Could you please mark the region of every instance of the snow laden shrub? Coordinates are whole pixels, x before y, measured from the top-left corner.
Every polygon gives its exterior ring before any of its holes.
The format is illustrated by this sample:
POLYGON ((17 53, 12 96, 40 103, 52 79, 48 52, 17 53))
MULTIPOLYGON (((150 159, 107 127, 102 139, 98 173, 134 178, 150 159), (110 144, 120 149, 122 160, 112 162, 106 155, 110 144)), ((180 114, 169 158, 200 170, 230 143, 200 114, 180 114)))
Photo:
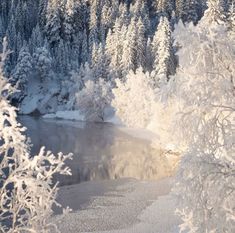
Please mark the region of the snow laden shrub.
POLYGON ((110 107, 110 106, 112 98, 111 85, 109 82, 105 82, 102 78, 96 82, 92 80, 85 81, 84 88, 76 94, 76 108, 81 111, 87 121, 104 121, 106 108, 110 107))
POLYGON ((177 212, 182 218, 181 232, 200 233, 204 232, 213 233, 219 233, 223 232, 230 233, 235 232, 235 123, 235 41, 228 36, 227 29, 223 26, 215 25, 211 26, 201 23, 198 27, 189 26, 185 29, 183 25, 176 26, 175 36, 177 41, 184 46, 179 53, 179 57, 180 67, 175 78, 175 93, 178 99, 182 104, 182 109, 178 115, 178 127, 181 140, 185 141, 187 148, 185 155, 181 163, 178 176, 178 182, 175 189, 181 204, 177 212))
POLYGON ((30 148, 27 142, 27 138, 23 135, 24 129, 17 121, 16 109, 10 105, 7 99, 11 91, 10 85, 7 83, 2 74, 3 63, 6 57, 6 43, 4 43, 4 51, 0 58, 0 133, 0 232, 10 232, 25 233, 29 232, 42 233, 50 232, 57 227, 50 220, 53 205, 59 205, 56 201, 56 197, 58 189, 58 183, 54 184, 52 178, 54 174, 59 173, 65 175, 70 175, 71 173, 69 168, 65 166, 65 160, 71 159, 71 155, 64 155, 60 153, 56 156, 50 152, 46 152, 44 147, 41 149, 38 155, 30 156, 30 148))
POLYGON ((148 73, 144 73, 142 69, 137 69, 136 74, 132 71, 129 72, 124 82, 118 79, 116 81, 117 88, 113 89, 114 98, 112 102, 112 106, 116 109, 116 115, 120 118, 123 123, 128 126, 131 127, 145 128, 147 126, 151 119, 154 100, 155 97, 153 89, 149 85, 150 80, 150 76, 148 73))

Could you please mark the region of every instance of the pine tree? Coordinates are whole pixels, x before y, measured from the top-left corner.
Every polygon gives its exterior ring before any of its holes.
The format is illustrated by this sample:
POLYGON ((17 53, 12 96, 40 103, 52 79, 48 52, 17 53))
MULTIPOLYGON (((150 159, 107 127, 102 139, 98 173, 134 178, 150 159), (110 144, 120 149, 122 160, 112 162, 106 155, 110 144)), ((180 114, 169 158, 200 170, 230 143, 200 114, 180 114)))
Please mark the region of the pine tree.
POLYGON ((46 20, 47 15, 46 17, 47 13, 47 1, 49 0, 39 0, 38 15, 38 23, 40 27, 41 31, 42 30, 45 28, 47 19, 46 20))
POLYGON ((111 28, 112 24, 112 14, 111 10, 112 10, 110 3, 108 0, 106 0, 102 8, 101 19, 100 28, 101 40, 104 45, 105 42, 107 33, 109 28, 111 28))
POLYGON ((152 45, 153 52, 152 52, 155 58, 154 65, 153 64, 154 72, 154 81, 153 85, 156 86, 161 85, 165 83, 169 80, 169 76, 175 73, 175 60, 172 41, 170 25, 168 19, 165 17, 161 17, 160 20, 156 33, 155 33, 152 45))
POLYGON ((208 8, 205 13, 203 19, 202 23, 213 24, 224 24, 226 21, 226 17, 223 6, 221 4, 221 0, 207 0, 207 4, 208 8))
POLYGON ((100 11, 99 13, 100 7, 100 0, 95 0, 91 2, 90 16, 89 29, 89 48, 92 49, 94 43, 95 44, 99 44, 99 35, 100 17, 100 11))
POLYGON ((123 44, 123 51, 121 63, 122 63, 122 68, 123 76, 124 76, 131 70, 135 71, 137 67, 137 29, 136 24, 134 19, 132 18, 131 22, 128 28, 127 27, 127 32, 125 38, 126 39, 122 42, 123 44))
POLYGON ((112 74, 113 78, 119 77, 120 79, 121 75, 122 58, 123 54, 123 42, 125 39, 127 31, 127 27, 125 25, 121 25, 121 21, 118 17, 115 22, 113 32, 110 29, 107 36, 106 45, 106 55, 108 56, 110 67, 110 73, 112 74))
POLYGON ((37 48, 34 54, 33 53, 34 68, 37 75, 40 81, 40 82, 44 82, 47 78, 52 78, 52 59, 49 52, 48 53, 48 49, 44 46, 44 47, 37 48))
POLYGON ((60 40, 61 30, 61 24, 59 6, 59 1, 55 0, 48 0, 47 10, 46 17, 46 23, 45 28, 44 30, 47 36, 48 41, 52 46, 60 40))
POLYGON ((119 6, 118 12, 119 12, 118 18, 120 21, 121 26, 124 25, 128 26, 130 22, 130 15, 129 13, 127 4, 121 3, 119 6))
POLYGON ((203 11, 204 12, 206 8, 205 3, 206 0, 176 0, 175 4, 176 10, 176 16, 179 21, 181 19, 182 21, 187 23, 192 22, 195 24, 200 20, 203 15, 203 11))
POLYGON ((147 39, 146 50, 146 69, 149 73, 150 72, 153 70, 153 64, 154 58, 152 48, 152 41, 150 37, 147 39))
POLYGON ((229 26, 229 30, 233 33, 235 33, 235 2, 233 5, 232 3, 229 9, 229 16, 228 20, 229 26))
POLYGON ((82 38, 81 53, 80 60, 83 64, 88 61, 89 57, 88 52, 89 54, 88 46, 88 42, 87 33, 86 29, 85 29, 82 34, 82 38))
POLYGON ((4 35, 5 31, 4 33, 3 22, 1 15, 0 18, 0 41, 2 37, 3 39, 4 35))
POLYGON ((92 68, 94 76, 94 81, 96 81, 102 78, 103 79, 107 81, 108 79, 108 60, 107 56, 105 52, 105 50, 102 45, 102 44, 97 45, 99 46, 94 46, 93 50, 92 63, 92 68))
POLYGON ((26 87, 31 74, 32 73, 33 65, 32 57, 27 46, 25 44, 21 49, 17 60, 17 64, 13 72, 13 77, 14 83, 18 84, 17 85, 17 89, 20 90, 20 93, 16 93, 16 95, 14 95, 14 98, 18 98, 19 99, 26 94, 26 87))
POLYGON ((136 28, 137 26, 137 36, 136 41, 137 47, 136 56, 137 64, 136 68, 142 67, 145 71, 146 65, 146 46, 147 41, 145 36, 146 34, 146 29, 141 19, 142 18, 140 18, 137 23, 136 28))
POLYGON ((33 30, 31 36, 29 40, 29 49, 31 53, 32 55, 38 47, 43 47, 44 41, 44 39, 39 25, 36 25, 33 30))
POLYGON ((202 8, 201 1, 199 0, 186 0, 186 2, 184 4, 184 8, 182 18, 184 22, 193 22, 195 24, 197 23, 202 14, 202 8))
POLYGON ((175 0, 176 16, 178 20, 183 18, 184 6, 184 4, 185 0, 175 0))
POLYGON ((157 0, 155 3, 157 11, 158 14, 160 15, 164 15, 170 17, 174 6, 173 5, 173 1, 165 0, 157 0))
POLYGON ((75 1, 73 0, 67 0, 65 7, 64 20, 63 24, 65 37, 66 40, 71 41, 75 32, 74 25, 74 21, 75 5, 75 1))
MULTIPOLYGON (((9 23, 8 22, 8 27, 6 32, 6 36, 8 39, 9 45, 9 49, 13 51, 17 50, 16 49, 17 35, 16 26, 15 17, 13 16, 11 16, 11 19, 9 23)), ((10 60, 13 65, 16 62, 17 58, 17 57, 16 53, 12 53, 9 57, 10 60)))
POLYGON ((59 73, 65 74, 67 73, 69 69, 71 64, 69 58, 69 57, 73 54, 69 53, 69 45, 64 40, 60 40, 57 47, 56 46, 55 53, 55 58, 56 62, 55 67, 56 65, 56 70, 60 72, 59 73))

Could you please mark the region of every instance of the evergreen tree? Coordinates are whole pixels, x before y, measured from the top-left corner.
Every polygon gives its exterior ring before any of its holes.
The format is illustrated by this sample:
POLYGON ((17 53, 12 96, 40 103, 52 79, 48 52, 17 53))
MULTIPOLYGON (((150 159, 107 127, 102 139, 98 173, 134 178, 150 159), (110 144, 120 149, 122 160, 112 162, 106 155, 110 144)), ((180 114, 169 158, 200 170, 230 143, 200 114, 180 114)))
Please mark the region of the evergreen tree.
POLYGON ((27 84, 31 74, 32 73, 33 65, 32 57, 27 46, 25 44, 21 49, 17 60, 17 64, 15 68, 13 73, 13 77, 14 83, 17 83, 17 89, 21 91, 20 93, 15 93, 17 94, 13 96, 19 98, 21 98, 24 94, 25 96, 26 88, 27 84))
MULTIPOLYGON (((8 23, 8 27, 6 33, 6 37, 8 38, 9 48, 12 51, 16 51, 17 34, 15 21, 15 17, 13 16, 12 15, 10 22, 8 23)), ((10 54, 9 58, 11 63, 14 64, 16 62, 17 58, 17 56, 15 52, 14 52, 10 54)))
POLYGON ((228 21, 229 25, 229 28, 232 33, 235 33, 235 2, 233 5, 232 3, 229 9, 229 17, 228 21))
POLYGON ((65 39, 69 41, 71 41, 75 32, 74 25, 75 1, 73 0, 67 0, 65 7, 64 20, 64 26, 63 24, 64 29, 65 39))
POLYGON ((123 76, 124 76, 131 70, 135 71, 137 67, 137 29, 136 24, 134 19, 132 18, 131 22, 128 28, 127 27, 127 31, 124 42, 123 40, 122 42, 123 44, 123 51, 121 63, 122 63, 122 68, 123 76))
POLYGON ((4 33, 3 22, 1 15, 0 18, 0 41, 2 37, 3 39, 4 35, 5 31, 4 33))
POLYGON ((101 40, 104 45, 105 42, 107 33, 109 28, 111 28, 112 24, 112 9, 109 1, 107 0, 106 0, 103 7, 102 8, 100 28, 101 40))
POLYGON ((82 34, 82 38, 81 36, 82 40, 81 49, 81 53, 80 60, 82 64, 83 62, 83 64, 88 61, 89 57, 88 52, 89 54, 88 43, 87 33, 86 29, 85 29, 82 34))
POLYGON ((146 67, 146 46, 147 41, 145 36, 146 34, 146 29, 140 17, 136 25, 137 29, 137 33, 136 44, 137 45, 136 50, 137 48, 136 55, 137 64, 136 68, 142 67, 144 70, 146 67))
POLYGON ((178 19, 182 19, 183 18, 184 4, 185 0, 175 0, 175 7, 176 11, 175 9, 176 15, 176 16, 178 19))
POLYGON ((100 19, 100 15, 101 15, 99 11, 100 11, 100 0, 95 0, 91 2, 90 16, 89 29, 89 46, 91 50, 92 48, 94 43, 97 44, 99 44, 99 33, 100 19))
POLYGON ((44 29, 46 24, 47 18, 47 1, 49 0, 39 0, 38 15, 38 23, 42 31, 44 29))
POLYGON ((108 59, 106 55, 105 50, 102 45, 102 44, 97 45, 99 46, 94 46, 93 50, 92 63, 92 68, 94 77, 94 81, 96 81, 102 78, 103 79, 107 81, 108 79, 108 59))
POLYGON ((154 81, 153 85, 156 86, 161 85, 167 82, 169 78, 169 76, 174 74, 175 72, 176 65, 175 64, 175 58, 173 48, 173 43, 172 41, 170 25, 168 20, 167 17, 162 17, 161 16, 159 25, 158 25, 156 33, 155 33, 152 46, 153 52, 155 59, 153 69, 154 67, 154 81))
POLYGON ((224 7, 221 4, 221 0, 207 0, 207 3, 208 9, 207 9, 203 18, 203 22, 201 23, 213 24, 211 23, 218 24, 224 24, 226 21, 226 16, 224 11, 224 7))
POLYGON ((48 50, 46 47, 39 47, 41 48, 37 48, 34 54, 33 53, 34 68, 37 75, 41 83, 45 81, 48 78, 52 78, 52 59, 48 50))
POLYGON ((184 22, 193 22, 195 24, 197 23, 202 14, 202 5, 201 0, 186 0, 184 4, 183 15, 182 13, 182 18, 184 22))
POLYGON ((46 17, 46 23, 45 28, 44 30, 47 36, 48 41, 52 46, 60 40, 61 30, 61 23, 59 7, 59 1, 55 0, 48 0, 47 10, 46 17))
POLYGON ((118 19, 120 20, 120 24, 123 25, 124 25, 128 26, 130 22, 130 15, 129 13, 127 4, 122 3, 122 4, 119 5, 119 8, 118 13, 119 11, 118 19))
POLYGON ((118 18, 117 17, 114 27, 113 32, 110 30, 107 36, 106 45, 106 53, 109 59, 110 67, 110 73, 112 74, 113 78, 119 77, 120 79, 121 75, 122 58, 123 54, 123 42, 125 39, 127 31, 127 27, 125 25, 121 25, 121 20, 118 18))
POLYGON ((44 39, 39 25, 36 25, 33 30, 31 36, 29 40, 29 49, 31 53, 32 55, 38 47, 42 47, 44 43, 44 39))
POLYGON ((174 9, 173 2, 174 1, 164 0, 157 0, 155 3, 157 11, 158 14, 160 15, 164 15, 170 17, 171 15, 172 10, 174 9))

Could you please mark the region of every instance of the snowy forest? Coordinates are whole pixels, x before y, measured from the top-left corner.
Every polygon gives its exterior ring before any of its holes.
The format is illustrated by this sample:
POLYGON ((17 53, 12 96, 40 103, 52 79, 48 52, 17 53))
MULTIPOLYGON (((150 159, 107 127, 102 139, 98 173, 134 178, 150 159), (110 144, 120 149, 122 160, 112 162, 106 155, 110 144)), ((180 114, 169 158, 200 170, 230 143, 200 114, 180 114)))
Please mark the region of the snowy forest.
MULTIPOLYGON (((58 201, 59 183, 55 182, 56 174, 72 176, 73 171, 67 163, 75 156, 67 152, 59 153, 48 151, 43 147, 34 156, 32 152, 33 146, 25 133, 26 129, 24 124, 19 123, 18 117, 25 115, 50 120, 60 119, 103 124, 110 124, 130 130, 141 137, 152 134, 155 138, 151 142, 151 147, 161 150, 171 164, 178 154, 176 166, 168 176, 173 179, 169 194, 172 200, 178 200, 170 212, 179 219, 172 229, 164 228, 158 229, 157 225, 123 232, 188 233, 235 233, 235 0, 229 0, 0 0, 0 7, 0 233, 10 232, 14 233, 33 232, 37 233, 64 232, 86 232, 67 228, 56 222, 69 220, 74 206, 65 207, 58 201), (64 213, 54 218, 55 206, 62 208, 64 213)), ((129 177, 153 180, 156 157, 147 155, 143 158, 129 156, 130 164, 127 172, 125 158, 128 154, 112 158, 112 168, 116 173, 108 172, 115 179, 129 177)), ((90 232, 116 232, 117 228, 97 230, 88 228, 90 232)))

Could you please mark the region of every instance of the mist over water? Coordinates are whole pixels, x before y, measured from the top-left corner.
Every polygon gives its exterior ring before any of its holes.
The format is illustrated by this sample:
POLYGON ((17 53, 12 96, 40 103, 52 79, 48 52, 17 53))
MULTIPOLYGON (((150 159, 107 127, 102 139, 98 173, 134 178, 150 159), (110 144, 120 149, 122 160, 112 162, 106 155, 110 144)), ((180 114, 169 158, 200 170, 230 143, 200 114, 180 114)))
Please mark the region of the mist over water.
POLYGON ((175 169, 176 161, 168 158, 160 149, 154 149, 149 141, 133 137, 125 133, 115 126, 108 123, 90 123, 50 119, 35 118, 28 116, 21 116, 19 120, 27 129, 26 133, 30 137, 32 145, 32 154, 38 154, 40 147, 45 146, 47 150, 50 150, 54 153, 62 152, 65 153, 74 153, 73 160, 66 162, 72 171, 72 176, 59 176, 54 179, 59 180, 61 186, 80 183, 80 182, 94 180, 103 180, 123 178, 134 178, 144 180, 155 180, 172 175, 175 169))

